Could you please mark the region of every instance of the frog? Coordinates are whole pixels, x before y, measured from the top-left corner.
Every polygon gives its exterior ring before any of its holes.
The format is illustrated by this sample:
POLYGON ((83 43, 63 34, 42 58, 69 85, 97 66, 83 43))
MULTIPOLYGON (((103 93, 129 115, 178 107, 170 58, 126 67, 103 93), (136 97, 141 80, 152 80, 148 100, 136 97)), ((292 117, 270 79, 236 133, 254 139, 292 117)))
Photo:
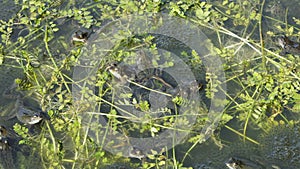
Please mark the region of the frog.
POLYGON ((2 138, 7 136, 7 132, 6 128, 2 125, 0 125, 0 139, 2 139, 2 138))
POLYGON ((287 36, 283 35, 284 36, 279 36, 278 39, 278 44, 282 49, 282 51, 283 52, 279 53, 283 55, 288 53, 291 54, 300 54, 300 44, 297 42, 295 42, 289 39, 287 36))
POLYGON ((231 169, 263 169, 267 168, 263 166, 262 165, 255 161, 250 160, 245 158, 237 157, 230 157, 225 163, 228 168, 231 169))
POLYGON ((137 159, 141 160, 146 157, 142 150, 139 148, 135 146, 130 146, 129 151, 129 157, 133 158, 137 158, 137 159))
POLYGON ((36 124, 38 123, 43 119, 41 113, 39 111, 30 109, 30 108, 24 106, 22 99, 18 98, 15 104, 15 109, 13 111, 17 114, 15 115, 19 121, 25 124, 30 125, 36 124))
POLYGON ((37 108, 36 110, 28 106, 25 106, 23 99, 24 99, 23 94, 21 91, 17 91, 16 83, 14 83, 10 88, 5 91, 2 95, 4 98, 13 100, 13 103, 9 104, 13 106, 8 106, 9 110, 6 110, 10 112, 8 114, 7 112, 8 120, 12 119, 16 117, 20 122, 27 125, 31 125, 39 123, 43 118, 42 117, 41 110, 40 112, 37 108))
POLYGON ((0 125, 0 151, 3 150, 7 150, 9 148, 8 137, 8 133, 6 128, 2 125, 0 125))
POLYGON ((134 70, 131 70, 133 69, 127 66, 122 66, 115 64, 117 63, 113 63, 109 65, 105 70, 106 71, 108 71, 115 79, 118 83, 123 84, 127 83, 130 78, 129 76, 135 76, 135 74, 134 70))
POLYGON ((8 130, 4 125, 0 124, 0 168, 9 168, 13 169, 16 168, 15 161, 14 162, 15 156, 15 150, 16 150, 14 146, 13 145, 15 144, 12 138, 11 139, 11 134, 8 130))
POLYGON ((90 33, 86 31, 78 30, 79 31, 75 31, 72 35, 71 39, 71 43, 76 46, 76 45, 80 44, 85 43, 87 42, 90 35, 90 33))

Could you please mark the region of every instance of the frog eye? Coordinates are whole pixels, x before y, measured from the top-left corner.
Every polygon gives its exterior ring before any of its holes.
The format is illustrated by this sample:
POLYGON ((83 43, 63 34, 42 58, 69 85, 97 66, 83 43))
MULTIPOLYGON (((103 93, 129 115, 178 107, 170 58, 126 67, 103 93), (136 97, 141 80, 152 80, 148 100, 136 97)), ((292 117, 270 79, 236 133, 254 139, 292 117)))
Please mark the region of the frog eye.
POLYGON ((34 116, 32 117, 36 118, 40 118, 40 115, 38 114, 34 114, 34 116))
POLYGON ((84 38, 88 37, 88 32, 86 32, 81 35, 83 39, 84 38))
POLYGON ((0 135, 6 135, 6 128, 4 126, 0 126, 0 135))

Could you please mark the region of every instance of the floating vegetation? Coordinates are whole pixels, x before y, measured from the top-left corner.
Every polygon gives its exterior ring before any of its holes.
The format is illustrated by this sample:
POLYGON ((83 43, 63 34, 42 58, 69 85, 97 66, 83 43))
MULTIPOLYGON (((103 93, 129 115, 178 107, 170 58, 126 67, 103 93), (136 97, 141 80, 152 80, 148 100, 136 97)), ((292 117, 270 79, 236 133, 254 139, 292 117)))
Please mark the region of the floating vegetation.
POLYGON ((240 0, 206 1, 142 1, 132 0, 110 1, 106 0, 98 1, 5 0, 1 2, 0 27, 0 164, 0 168, 183 168, 281 168, 298 169, 300 158, 299 139, 300 67, 299 14, 295 7, 300 6, 298 1, 244 1, 240 0))

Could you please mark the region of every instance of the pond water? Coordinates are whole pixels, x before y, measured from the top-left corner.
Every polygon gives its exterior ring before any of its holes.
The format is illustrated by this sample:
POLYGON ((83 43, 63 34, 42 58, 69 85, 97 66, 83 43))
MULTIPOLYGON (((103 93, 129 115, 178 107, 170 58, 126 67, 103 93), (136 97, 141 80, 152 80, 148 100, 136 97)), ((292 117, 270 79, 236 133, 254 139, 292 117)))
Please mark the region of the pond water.
MULTIPOLYGON (((176 144, 171 142, 177 139, 169 140, 175 147, 156 155, 157 159, 161 158, 169 162, 174 158, 185 167, 191 167, 197 169, 256 169, 260 168, 275 169, 300 169, 300 137, 299 112, 293 112, 291 107, 294 103, 286 104, 279 110, 275 110, 269 107, 261 107, 257 110, 249 105, 249 109, 255 109, 253 114, 241 111, 243 104, 247 98, 246 94, 256 96, 257 89, 246 82, 254 72, 262 73, 262 69, 256 69, 264 60, 258 46, 255 51, 250 45, 238 45, 243 41, 230 35, 220 35, 213 31, 204 27, 201 29, 215 46, 234 50, 234 57, 229 61, 228 56, 221 58, 233 65, 224 65, 225 75, 229 80, 225 80, 226 86, 225 91, 229 104, 218 127, 214 122, 207 128, 201 123, 209 118, 206 113, 210 107, 215 105, 205 94, 208 85, 206 81, 208 68, 198 63, 196 59, 191 57, 184 57, 193 55, 193 51, 187 46, 188 42, 181 42, 174 38, 150 33, 154 38, 158 50, 139 50, 137 41, 145 40, 145 35, 134 36, 136 41, 124 40, 121 45, 112 47, 107 43, 123 37, 114 37, 111 41, 104 38, 113 37, 114 26, 103 28, 105 24, 94 26, 89 29, 81 27, 79 21, 67 17, 57 19, 55 23, 60 30, 55 33, 47 48, 44 44, 44 28, 40 29, 33 41, 21 47, 23 57, 18 58, 20 53, 9 53, 0 67, 0 125, 7 127, 8 135, 0 135, 0 158, 1 168, 25 168, 32 167, 45 168, 48 164, 44 161, 49 154, 53 153, 51 147, 54 145, 57 157, 52 159, 62 163, 56 166, 71 168, 82 167, 87 163, 97 161, 96 151, 102 149, 102 145, 107 144, 112 150, 106 149, 107 158, 113 159, 113 164, 101 165, 99 161, 94 165, 101 168, 129 168, 158 162, 146 155, 154 152, 147 149, 151 145, 156 145, 157 154, 163 148, 164 142, 157 140, 147 143, 146 138, 151 138, 168 128, 167 124, 171 123, 173 119, 162 121, 154 121, 164 116, 168 117, 175 116, 178 110, 184 106, 173 105, 171 97, 179 95, 191 98, 194 93, 199 94, 201 103, 187 103, 199 108, 185 111, 202 111, 201 118, 195 125, 189 125, 182 119, 182 125, 192 131, 187 137, 193 137, 205 129, 212 135, 207 139, 196 138, 203 143, 193 143, 184 139, 176 144), (15 108, 16 97, 8 97, 7 93, 12 90, 22 93, 28 99, 35 100, 35 104, 27 103, 27 108, 32 109, 38 104, 40 109, 49 116, 37 124, 31 125, 24 124, 17 119, 14 112, 15 108), (86 58, 90 58, 95 52, 100 56, 108 52, 106 58, 96 59, 97 69, 102 74, 100 78, 107 80, 104 85, 85 95, 81 89, 85 87, 94 87, 95 83, 89 84, 93 80, 71 79, 77 65, 77 70, 81 77, 88 74, 92 65, 86 64, 86 58), (81 92, 75 94, 74 100, 97 93, 101 93, 102 101, 88 100, 89 104, 94 103, 92 110, 98 109, 102 116, 88 115, 90 119, 84 118, 91 109, 83 106, 68 102, 70 93, 62 91, 67 91, 68 87, 81 92), (195 66, 192 70, 194 81, 180 74, 180 67, 173 70, 161 66, 173 64, 171 58, 176 56, 180 58, 190 67, 195 66), (22 79, 21 84, 25 84, 29 81, 40 81, 37 86, 28 86, 30 90, 20 91, 16 89, 14 84, 16 79, 22 79), (80 130, 84 130, 76 140, 70 126, 75 127, 78 114, 83 126, 80 130), (22 126, 29 133, 19 136, 13 129, 16 123, 22 126), (151 111, 158 111, 155 115, 145 113, 151 104, 143 104, 145 100, 153 104, 151 111), (83 145, 87 147, 86 152, 78 150, 74 147, 82 140, 83 145), (48 144, 49 151, 43 151, 44 146, 39 146, 39 139, 48 144), (144 63, 154 62, 162 67, 155 68, 149 67, 144 63), (28 141, 29 145, 18 145, 21 138, 28 141), (113 125, 114 120, 118 121, 116 125, 109 128, 100 125, 105 124, 113 125), (284 124, 272 123, 271 120, 261 121, 263 115, 265 119, 271 119, 284 124), (117 111, 112 116, 108 116, 118 106, 122 111, 117 111), (137 144, 131 137, 146 141, 137 144), (54 76, 54 71, 60 70, 63 75, 54 76), (123 63, 120 59, 119 55, 128 56, 123 63), (182 82, 171 76, 181 76, 182 82), (36 64, 28 57, 35 56, 36 64), (80 59, 76 58, 76 52, 81 53, 80 59), (78 61, 75 65, 69 66, 66 62, 72 63, 78 61), (123 96, 133 95, 126 101, 123 96), (150 59, 146 58, 149 54, 156 56, 150 59), (68 79, 61 83, 56 82, 64 78, 68 79), (93 154, 91 159, 84 159, 90 157, 90 148, 93 154), (287 125, 292 119, 296 124, 287 125), (101 50, 97 51, 97 45, 101 45, 101 50), (252 118, 260 122, 247 121, 252 118), (76 153, 87 153, 86 157, 76 153), (130 51, 123 50, 130 45, 130 51), (165 105, 169 110, 161 110, 165 105), (123 110, 131 110, 125 115, 123 110), (114 135, 117 130, 122 135, 114 135), (154 126, 143 125, 147 122, 154 126), (126 158, 119 158, 120 153, 126 158), (106 140, 101 140, 105 134, 106 140), (8 140, 8 148, 1 148, 6 146, 8 140), (140 61, 142 56, 146 60, 140 61), (115 80, 108 80, 111 76, 115 80), (50 118, 57 118, 61 120, 54 120, 50 118), (85 35, 79 34, 81 30, 85 35), (110 142, 116 137, 115 142, 110 142), (55 142, 52 146, 49 142, 55 142), (45 94, 42 98, 40 93, 45 94), (113 53, 111 49, 118 52, 113 53)), ((255 45, 260 43, 260 33, 264 35, 266 48, 279 54, 281 49, 276 38, 268 32, 280 35, 284 34, 286 23, 295 26, 295 30, 299 31, 293 17, 300 16, 299 8, 300 4, 297 0, 289 1, 271 1, 265 1, 265 6, 263 10, 262 29, 257 26, 256 21, 251 21, 247 28, 240 26, 235 27, 233 22, 225 22, 225 27, 235 34, 248 34, 255 45)), ((13 2, 5 0, 0 8, 2 12, 0 18, 7 21, 9 17, 20 10, 20 6, 15 6, 13 2)), ((12 34, 11 41, 16 42, 19 36, 29 36, 28 31, 21 26, 17 26, 12 34)), ((274 64, 269 62, 264 66, 269 68, 269 75, 282 71, 277 64, 277 59, 274 64)), ((289 37, 294 42, 291 47, 299 59, 298 47, 299 38, 289 37)), ((91 1, 78 2, 75 6, 88 7, 95 5, 91 1)), ((0 39, 5 52, 6 48, 19 48, 10 43, 5 47, 2 35, 0 39)), ((217 1, 210 1, 216 8, 225 12, 217 1)), ((181 36, 187 37, 191 36, 188 31, 182 31, 181 36)), ((101 15, 95 10, 91 10, 94 17, 101 15)), ((73 4, 66 2, 62 3, 61 8, 73 4)), ((261 91, 261 98, 271 92, 261 91)), ((109 19, 104 19, 103 23, 109 23, 109 19)), ((289 59, 293 56, 282 54, 289 59)), ((300 74, 293 70, 296 77, 300 74)), ((186 130, 178 125, 178 129, 186 130)), ((293 58, 295 63, 300 60, 293 58)))

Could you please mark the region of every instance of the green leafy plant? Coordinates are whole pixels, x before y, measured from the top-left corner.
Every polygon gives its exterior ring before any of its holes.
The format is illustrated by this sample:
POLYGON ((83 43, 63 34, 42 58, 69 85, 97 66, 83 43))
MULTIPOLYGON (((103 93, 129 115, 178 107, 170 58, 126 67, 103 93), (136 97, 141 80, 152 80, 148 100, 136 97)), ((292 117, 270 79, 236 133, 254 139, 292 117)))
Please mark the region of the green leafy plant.
MULTIPOLYGON (((199 104, 184 98, 185 93, 171 91, 175 84, 170 77, 163 79, 159 71, 176 65, 171 56, 172 50, 165 52, 164 56, 160 56, 156 34, 137 35, 130 29, 130 25, 123 25, 125 30, 119 30, 112 38, 108 36, 114 45, 109 51, 90 42, 89 38, 106 23, 133 14, 150 15, 154 22, 160 23, 160 11, 183 18, 201 29, 211 39, 203 45, 220 58, 227 80, 219 81, 220 75, 211 70, 203 70, 203 58, 210 60, 210 56, 202 56, 194 50, 175 53, 190 67, 198 81, 196 87, 192 92, 202 91, 207 103, 221 93, 225 93, 226 99, 216 99, 214 105, 227 105, 220 116, 221 121, 206 128, 206 133, 213 132, 213 143, 222 148, 226 143, 219 134, 223 130, 227 129, 243 139, 256 144, 261 144, 247 132, 255 128, 267 133, 274 124, 282 123, 291 124, 299 117, 299 78, 299 52, 295 54, 283 54, 275 38, 280 34, 286 35, 298 45, 299 35, 299 18, 291 17, 297 24, 290 24, 288 10, 273 16, 274 5, 264 1, 211 1, 206 2, 196 1, 137 1, 133 0, 81 2, 73 1, 29 0, 17 1, 10 2, 16 9, 11 17, 0 19, 1 42, 0 47, 0 66, 13 80, 6 84, 16 83, 19 91, 23 94, 36 100, 45 114, 43 122, 32 127, 17 123, 12 126, 20 139, 19 144, 24 145, 32 155, 27 159, 19 151, 18 158, 21 168, 35 167, 36 163, 28 164, 25 160, 37 158, 42 168, 92 168, 107 167, 126 162, 129 167, 154 168, 187 168, 185 161, 205 138, 201 131, 209 119, 209 104, 203 103, 199 104), (136 160, 111 154, 104 149, 107 144, 113 147, 132 146, 127 138, 131 136, 148 137, 155 137, 167 129, 177 132, 190 132, 182 144, 188 147, 179 159, 177 153, 181 151, 175 147, 167 151, 166 147, 159 152, 153 150, 145 159, 136 160), (148 50, 139 53, 148 63, 157 67, 156 69, 147 69, 136 76, 112 74, 108 68, 110 64, 123 62, 130 66, 139 65, 136 52, 143 48, 148 50), (84 65, 85 69, 94 70, 95 75, 85 76, 82 80, 72 77, 75 66, 84 65), (155 93, 155 99, 167 97, 168 104, 153 110, 147 93, 155 93), (188 107, 188 105, 201 105, 194 109, 187 109, 182 116, 190 113, 197 121, 187 129, 179 127, 189 125, 189 119, 179 116, 179 109, 188 107), (74 46, 71 41, 73 35, 77 30, 88 31, 87 41, 74 46), (124 105, 139 110, 139 115, 125 110, 124 105), (105 58, 101 59, 88 57, 105 53, 105 58), (75 97, 72 91, 76 86, 80 92, 75 97), (150 53, 153 57, 148 61, 144 52, 150 53), (101 118, 106 119, 107 125, 100 124, 101 118), (119 138, 110 141, 108 134, 119 138), (88 115, 90 121, 85 121, 83 115, 88 115), (89 132, 94 132, 95 137, 90 137, 89 132), (222 88, 223 84, 227 85, 228 89, 222 88), (90 59, 88 63, 84 62, 86 58, 90 59), (137 91, 143 91, 140 95, 137 91), (121 137, 116 133, 122 133, 121 137)), ((178 43, 171 40, 172 44, 178 43)))

